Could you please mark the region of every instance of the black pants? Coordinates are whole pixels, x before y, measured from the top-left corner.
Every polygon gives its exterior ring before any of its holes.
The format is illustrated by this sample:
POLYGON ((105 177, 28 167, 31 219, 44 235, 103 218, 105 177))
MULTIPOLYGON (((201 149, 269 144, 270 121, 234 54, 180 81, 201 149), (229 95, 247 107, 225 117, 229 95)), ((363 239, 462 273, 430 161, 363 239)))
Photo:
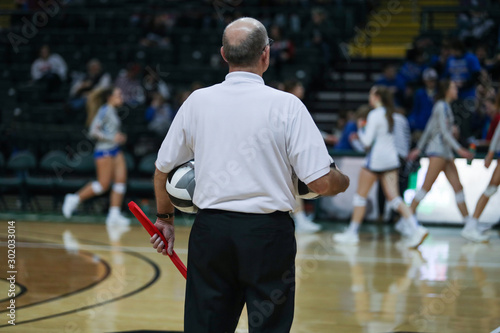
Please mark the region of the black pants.
POLYGON ((205 332, 222 333, 235 331, 243 306, 247 305, 249 324, 249 333, 274 332, 272 333, 289 332, 292 324, 294 312, 296 243, 294 233, 294 223, 288 213, 280 212, 269 214, 249 214, 215 210, 200 210, 197 215, 189 238, 188 263, 184 325, 185 333, 201 333, 205 332))

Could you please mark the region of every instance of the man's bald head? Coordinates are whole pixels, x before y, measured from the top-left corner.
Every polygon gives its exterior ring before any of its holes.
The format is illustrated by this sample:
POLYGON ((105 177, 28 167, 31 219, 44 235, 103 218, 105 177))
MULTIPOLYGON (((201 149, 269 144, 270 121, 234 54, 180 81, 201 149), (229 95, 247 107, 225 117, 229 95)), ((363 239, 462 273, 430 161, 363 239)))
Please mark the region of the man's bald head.
POLYGON ((268 41, 267 31, 262 23, 252 18, 241 18, 229 24, 224 30, 222 43, 225 57, 230 65, 240 67, 251 67, 256 65, 268 41))

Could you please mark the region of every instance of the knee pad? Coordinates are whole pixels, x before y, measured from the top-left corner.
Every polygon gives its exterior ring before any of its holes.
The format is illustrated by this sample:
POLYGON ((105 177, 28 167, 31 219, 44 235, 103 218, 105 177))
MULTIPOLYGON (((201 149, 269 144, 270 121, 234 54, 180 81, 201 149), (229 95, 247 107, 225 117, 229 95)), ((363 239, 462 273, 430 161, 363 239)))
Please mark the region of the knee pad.
POLYGON ((397 210, 398 209, 400 204, 403 203, 403 199, 399 196, 388 202, 389 207, 393 210, 397 210))
POLYGON ((493 185, 489 185, 486 189, 483 194, 487 197, 489 198, 494 195, 497 191, 498 190, 498 186, 493 185))
POLYGON ((366 206, 367 200, 367 199, 363 197, 356 193, 353 197, 353 206, 358 207, 362 207, 366 206))
POLYGON ((457 204, 459 204, 465 202, 465 198, 463 190, 460 191, 455 193, 455 196, 457 204))
POLYGON ((416 201, 420 202, 424 199, 428 192, 422 189, 420 189, 416 194, 414 198, 416 201))
POLYGON ((114 183, 112 187, 112 190, 115 192, 120 194, 124 194, 126 191, 126 184, 124 183, 114 183))
POLYGON ((93 181, 91 184, 91 187, 93 191, 96 195, 102 194, 103 192, 103 188, 101 184, 97 181, 93 181))

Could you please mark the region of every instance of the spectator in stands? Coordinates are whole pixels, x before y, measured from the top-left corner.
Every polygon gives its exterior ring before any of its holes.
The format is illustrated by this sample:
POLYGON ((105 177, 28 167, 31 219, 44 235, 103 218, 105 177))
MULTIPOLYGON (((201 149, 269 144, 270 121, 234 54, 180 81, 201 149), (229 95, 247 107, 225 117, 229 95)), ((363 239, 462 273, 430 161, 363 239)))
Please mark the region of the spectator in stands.
POLYGON ((357 125, 358 119, 362 122, 365 122, 368 114, 371 109, 369 105, 366 104, 359 106, 355 113, 351 111, 348 111, 346 117, 346 122, 339 140, 335 146, 335 150, 354 151, 364 153, 365 149, 364 147, 355 134, 357 133, 358 129, 357 125))
POLYGON ((404 83, 405 87, 405 91, 402 98, 400 97, 399 105, 407 109, 411 109, 414 94, 415 90, 422 86, 422 75, 423 71, 426 67, 424 54, 422 50, 414 48, 407 51, 406 57, 405 61, 399 70, 398 77, 402 79, 404 83))
POLYGON ((55 91, 60 87, 61 83, 66 80, 67 70, 67 65, 63 58, 59 55, 51 52, 49 45, 44 45, 40 48, 39 57, 34 62, 31 67, 31 74, 32 80, 36 82, 41 88, 43 92, 48 93, 55 91))
POLYGON ((145 103, 145 98, 144 91, 142 87, 140 82, 139 77, 141 70, 141 65, 134 63, 128 64, 126 69, 121 71, 118 76, 115 82, 115 87, 118 88, 122 91, 123 97, 125 103, 133 106, 145 103))
POLYGON ((448 60, 445 72, 445 77, 454 82, 459 89, 458 99, 453 110, 455 112, 457 121, 460 125, 460 130, 463 137, 469 137, 471 133, 470 122, 470 117, 474 111, 475 107, 474 97, 475 97, 477 84, 480 73, 480 66, 479 61, 475 55, 466 51, 464 44, 459 40, 452 41, 452 53, 448 60))
POLYGON ((492 81, 497 82, 499 82, 500 80, 500 53, 497 53, 491 60, 488 68, 488 72, 491 76, 492 81))
POLYGON ((415 87, 420 85, 421 81, 422 72, 426 67, 424 54, 422 50, 414 48, 407 51, 406 55, 406 59, 402 66, 400 67, 398 75, 404 82, 406 87, 415 87))
POLYGON ((483 137, 483 133, 485 128, 489 123, 490 119, 489 116, 488 107, 489 105, 488 100, 493 100, 493 105, 495 100, 496 92, 493 86, 493 83, 486 70, 481 68, 479 79, 479 83, 476 88, 475 109, 470 120, 471 134, 472 137, 479 138, 483 137))
POLYGON ((388 64, 384 66, 382 76, 379 80, 376 81, 376 85, 386 86, 393 94, 395 103, 398 105, 402 105, 406 88, 405 87, 405 83, 402 77, 398 75, 397 70, 397 66, 393 64, 388 64))
POLYGON ((172 15, 166 14, 159 14, 155 15, 148 20, 144 29, 144 38, 141 39, 141 45, 149 47, 157 47, 166 48, 171 46, 171 40, 169 36, 169 30, 175 23, 175 19, 172 15))
POLYGON ((481 68, 487 70, 490 65, 492 64, 491 60, 488 59, 488 49, 487 45, 483 44, 480 44, 475 47, 474 52, 475 56, 477 57, 480 64, 481 68))
POLYGON ((431 57, 430 62, 430 67, 432 67, 437 71, 438 75, 438 77, 443 77, 444 75, 448 59, 451 55, 451 43, 448 39, 444 39, 441 44, 440 51, 439 55, 435 55, 431 57))
POLYGON ((111 87, 112 81, 111 75, 103 71, 101 63, 99 60, 94 58, 87 63, 87 73, 77 79, 71 88, 70 93, 70 105, 72 109, 83 109, 84 107, 89 93, 96 89, 103 89, 111 87))
POLYGON ((156 95, 158 94, 162 96, 163 100, 169 100, 171 97, 170 89, 163 79, 161 78, 159 73, 150 67, 148 67, 147 72, 143 80, 143 87, 145 92, 146 98, 146 104, 150 104, 156 95))
POLYGON ((288 63, 294 59, 295 53, 295 46, 290 40, 283 37, 282 32, 280 27, 276 25, 272 25, 270 29, 269 37, 274 41, 271 46, 270 57, 270 65, 275 67, 275 68, 280 74, 282 65, 288 63))
POLYGON ((422 77, 424 84, 424 88, 419 88, 415 93, 412 111, 408 117, 410 128, 416 135, 416 141, 425 128, 425 127, 432 113, 432 109, 434 104, 434 99, 437 92, 437 82, 438 76, 436 70, 432 68, 428 68, 424 70, 422 77))
POLYGON ((311 14, 311 20, 304 30, 304 34, 306 38, 306 46, 314 47, 318 49, 322 52, 325 65, 329 66, 332 58, 332 48, 334 44, 337 31, 329 19, 327 21, 327 14, 324 9, 317 7, 312 9, 311 14))
POLYGON ((486 11, 470 10, 469 11, 462 13, 458 16, 458 20, 457 24, 458 28, 458 38, 468 47, 473 47, 482 42, 482 41, 486 41, 488 37, 493 30, 494 25, 495 27, 495 22, 491 19, 486 11))
POLYGON ((174 117, 174 113, 173 109, 170 104, 166 102, 165 98, 159 92, 155 92, 153 96, 151 103, 146 110, 145 117, 148 124, 148 128, 160 137, 164 138, 167 132, 174 117))

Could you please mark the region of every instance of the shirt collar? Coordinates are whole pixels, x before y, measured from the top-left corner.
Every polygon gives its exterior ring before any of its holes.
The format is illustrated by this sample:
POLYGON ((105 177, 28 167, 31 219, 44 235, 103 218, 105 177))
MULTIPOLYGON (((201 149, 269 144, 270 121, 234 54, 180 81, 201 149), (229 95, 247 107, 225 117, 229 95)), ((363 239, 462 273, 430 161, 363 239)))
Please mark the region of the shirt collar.
POLYGON ((250 72, 240 71, 236 71, 234 72, 228 73, 225 78, 225 79, 228 83, 249 82, 261 84, 264 84, 264 81, 262 77, 256 74, 250 72))

